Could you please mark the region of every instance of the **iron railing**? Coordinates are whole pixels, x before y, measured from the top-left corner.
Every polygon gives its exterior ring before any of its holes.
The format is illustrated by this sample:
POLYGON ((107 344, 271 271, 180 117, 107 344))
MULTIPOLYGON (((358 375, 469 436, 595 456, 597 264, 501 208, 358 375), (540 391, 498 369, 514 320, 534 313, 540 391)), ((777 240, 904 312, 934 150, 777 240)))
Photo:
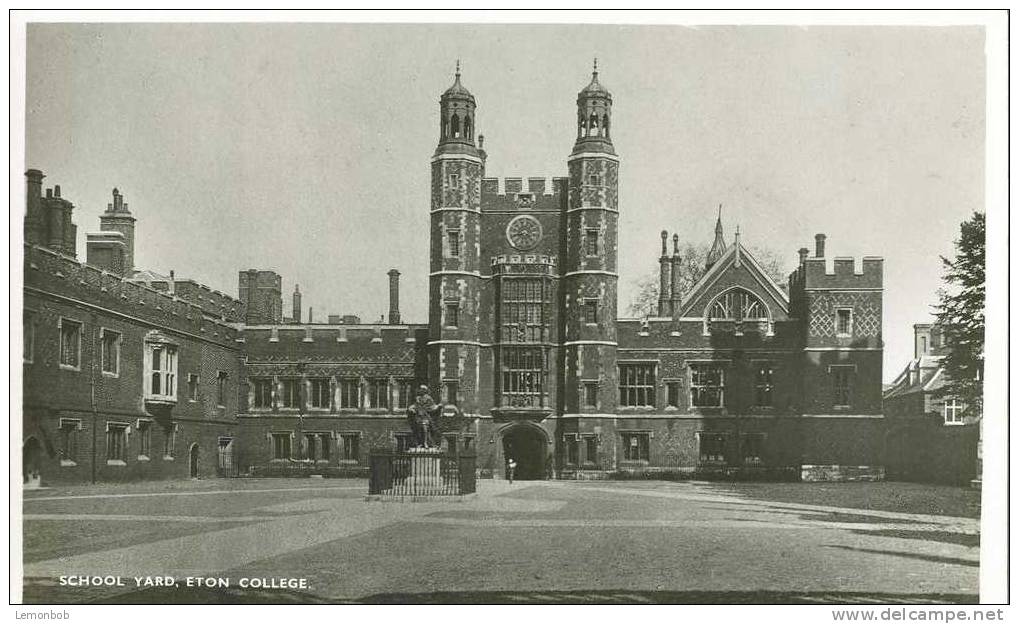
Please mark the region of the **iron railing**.
POLYGON ((476 489, 475 455, 462 453, 458 454, 380 451, 371 453, 369 457, 370 474, 369 481, 369 494, 390 497, 455 496, 474 493, 476 489))

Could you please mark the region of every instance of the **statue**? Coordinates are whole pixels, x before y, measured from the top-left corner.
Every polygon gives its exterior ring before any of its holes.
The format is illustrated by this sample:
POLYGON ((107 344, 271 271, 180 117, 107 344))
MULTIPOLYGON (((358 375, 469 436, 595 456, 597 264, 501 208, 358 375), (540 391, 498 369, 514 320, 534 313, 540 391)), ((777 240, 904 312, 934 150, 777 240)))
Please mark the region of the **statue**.
POLYGON ((412 432, 412 448, 436 448, 440 446, 439 418, 441 410, 441 405, 436 403, 431 397, 427 386, 423 385, 418 388, 415 401, 407 410, 407 416, 412 432))

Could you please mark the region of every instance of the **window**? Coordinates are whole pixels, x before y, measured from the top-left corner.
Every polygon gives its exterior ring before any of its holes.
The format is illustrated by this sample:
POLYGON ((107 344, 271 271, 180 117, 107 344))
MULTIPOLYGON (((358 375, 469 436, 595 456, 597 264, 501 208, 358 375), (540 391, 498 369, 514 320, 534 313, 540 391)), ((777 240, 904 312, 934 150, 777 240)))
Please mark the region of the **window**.
POLYGON ((599 230, 595 229, 587 229, 585 233, 585 250, 587 256, 597 256, 599 253, 598 247, 599 237, 599 230))
POLYGON ((396 407, 402 409, 408 408, 411 404, 413 395, 413 380, 406 379, 397 380, 397 403, 396 407))
POLYGON ((26 311, 23 316, 23 360, 29 363, 33 361, 34 354, 35 332, 35 313, 26 311))
POLYGON ((227 387, 228 373, 224 371, 219 371, 217 375, 217 406, 222 407, 226 406, 227 400, 227 387))
POLYGON ((741 450, 742 458, 744 464, 754 465, 762 463, 763 449, 765 438, 765 434, 761 433, 749 433, 742 436, 741 450))
MULTIPOLYGON (((360 435, 358 432, 341 434, 341 454, 340 459, 344 461, 360 462, 359 443, 360 435)), ((398 442, 399 440, 401 436, 398 436, 398 442)))
POLYGON ((115 376, 119 375, 119 369, 121 334, 103 328, 101 332, 101 369, 104 374, 115 376))
POLYGON ((107 464, 118 464, 123 465, 124 463, 127 440, 128 425, 120 423, 107 423, 106 445, 107 449, 107 464))
POLYGON ((585 439, 585 463, 596 464, 598 463, 598 440, 596 436, 587 436, 585 439))
POLYGON ((851 404, 851 386, 853 367, 849 366, 832 366, 831 371, 833 382, 833 404, 837 407, 849 407, 851 404))
POLYGON ((459 327, 459 303, 447 303, 445 306, 446 313, 445 318, 445 326, 450 327, 459 327))
POLYGON ((505 342, 541 342, 545 334, 545 317, 544 310, 549 294, 541 279, 523 278, 511 278, 500 281, 500 341, 505 342))
POLYGON ((619 391, 620 395, 619 404, 623 406, 634 407, 632 406, 651 407, 655 406, 655 365, 651 363, 636 363, 632 364, 619 364, 619 391))
POLYGON ((724 403, 724 387, 725 373, 722 365, 717 363, 690 363, 690 384, 691 406, 696 407, 721 407, 724 403))
POLYGON ((588 180, 589 185, 596 186, 601 184, 601 177, 597 174, 590 174, 588 180))
POLYGON ((60 464, 63 466, 74 466, 78 457, 78 432, 82 429, 81 421, 77 420, 61 418, 59 421, 60 443, 60 464))
POLYGON ((272 433, 273 455, 273 460, 287 460, 291 458, 291 449, 292 435, 289 433, 272 433))
POLYGON ((300 407, 300 379, 284 379, 280 381, 281 389, 281 399, 280 408, 296 409, 300 407))
POLYGON ((310 407, 318 409, 328 409, 331 405, 331 395, 330 380, 327 378, 316 378, 310 380, 310 407))
POLYGON ((767 309, 758 297, 748 291, 737 288, 728 291, 721 295, 711 304, 709 318, 715 320, 731 320, 736 321, 753 320, 764 321, 768 320, 767 309))
POLYGON ((582 313, 583 319, 585 324, 597 324, 598 320, 598 301, 592 299, 590 300, 585 300, 583 304, 582 313))
POLYGON ((459 257, 461 247, 460 234, 460 230, 449 230, 447 233, 447 238, 449 254, 450 257, 459 257))
POLYGON ((852 336, 852 308, 840 308, 836 310, 836 332, 838 336, 852 336))
POLYGON ((313 461, 328 461, 330 458, 331 444, 330 446, 331 434, 327 433, 314 432, 304 433, 306 449, 306 459, 313 461))
POLYGON ((80 370, 80 357, 82 324, 78 322, 67 319, 61 318, 59 326, 60 332, 60 367, 80 370))
POLYGON ((163 455, 165 460, 173 460, 175 453, 175 444, 178 425, 176 424, 171 424, 164 429, 164 448, 163 455))
POLYGON ((598 403, 598 382, 584 382, 584 404, 588 407, 597 407, 598 403))
POLYGON ((455 190, 459 189, 459 175, 456 173, 451 173, 448 177, 448 184, 451 189, 455 190))
POLYGON ((623 455, 624 460, 629 461, 649 461, 649 442, 650 434, 639 432, 621 432, 623 455))
POLYGON ((251 380, 253 392, 253 407, 259 409, 270 409, 274 406, 272 402, 273 396, 273 380, 270 378, 255 378, 251 380))
POLYGON ((473 435, 467 435, 469 436, 464 436, 463 441, 463 451, 467 452, 471 451, 474 447, 474 442, 475 440, 473 435))
POLYGON ((756 363, 755 370, 754 395, 754 405, 758 407, 771 407, 773 404, 773 368, 771 363, 756 363))
POLYGON ((141 460, 148 460, 151 452, 151 422, 149 421, 140 420, 137 424, 137 429, 139 448, 138 458, 141 460))
POLYGON ((963 416, 962 418, 963 406, 957 399, 953 398, 948 400, 944 404, 944 420, 945 424, 963 424, 963 416))
POLYGON ((357 379, 348 378, 338 380, 338 384, 340 393, 340 408, 359 408, 359 383, 357 379))
POLYGON ((198 400, 199 388, 199 375, 192 373, 188 375, 188 399, 193 402, 198 400))
POLYGON ((712 433, 702 432, 698 434, 699 440, 699 456, 701 462, 712 463, 723 463, 726 461, 725 457, 726 435, 721 433, 712 433))
POLYGON ((667 407, 678 408, 680 399, 680 383, 677 381, 671 381, 666 383, 667 397, 667 407))
POLYGON ((443 383, 444 393, 444 400, 446 403, 455 405, 457 403, 458 387, 458 381, 447 381, 443 383))
POLYGON ((504 407, 541 407, 546 371, 545 353, 542 347, 502 347, 500 364, 501 386, 500 405, 504 407))
POLYGON ((458 449, 458 434, 448 434, 443 436, 447 446, 447 452, 451 454, 456 454, 458 449))
POLYGON ((161 343, 147 345, 148 351, 149 385, 147 394, 152 398, 163 399, 175 399, 176 391, 177 349, 174 345, 161 343))
POLYGON ((389 386, 387 378, 370 378, 368 381, 368 403, 367 407, 381 409, 389 407, 389 386))
POLYGON ((567 464, 572 465, 576 465, 580 463, 579 455, 580 449, 580 444, 577 436, 573 435, 568 437, 566 441, 567 451, 567 464))

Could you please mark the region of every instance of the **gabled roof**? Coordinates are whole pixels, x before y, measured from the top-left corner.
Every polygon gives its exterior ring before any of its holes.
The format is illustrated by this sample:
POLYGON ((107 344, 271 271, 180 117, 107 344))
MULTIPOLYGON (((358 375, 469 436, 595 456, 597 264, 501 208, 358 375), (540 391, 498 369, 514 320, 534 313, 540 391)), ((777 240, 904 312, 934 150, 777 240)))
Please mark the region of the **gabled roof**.
POLYGON ((726 251, 719 260, 712 265, 683 298, 681 304, 681 313, 676 316, 701 316, 702 310, 695 310, 690 307, 703 297, 719 279, 729 270, 736 267, 745 267, 751 275, 759 284, 779 305, 784 312, 788 314, 789 306, 789 300, 788 296, 767 273, 741 243, 737 241, 730 247, 726 251))

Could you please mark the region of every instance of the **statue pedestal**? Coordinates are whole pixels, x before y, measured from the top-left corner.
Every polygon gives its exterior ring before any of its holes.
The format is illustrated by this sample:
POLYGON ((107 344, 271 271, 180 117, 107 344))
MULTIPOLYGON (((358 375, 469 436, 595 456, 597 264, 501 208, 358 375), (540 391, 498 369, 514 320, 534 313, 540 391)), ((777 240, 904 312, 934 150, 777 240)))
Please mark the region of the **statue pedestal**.
POLYGON ((414 496, 428 495, 435 494, 442 486, 442 477, 440 468, 442 452, 437 448, 414 448, 407 451, 410 456, 410 473, 405 483, 407 494, 414 496))

